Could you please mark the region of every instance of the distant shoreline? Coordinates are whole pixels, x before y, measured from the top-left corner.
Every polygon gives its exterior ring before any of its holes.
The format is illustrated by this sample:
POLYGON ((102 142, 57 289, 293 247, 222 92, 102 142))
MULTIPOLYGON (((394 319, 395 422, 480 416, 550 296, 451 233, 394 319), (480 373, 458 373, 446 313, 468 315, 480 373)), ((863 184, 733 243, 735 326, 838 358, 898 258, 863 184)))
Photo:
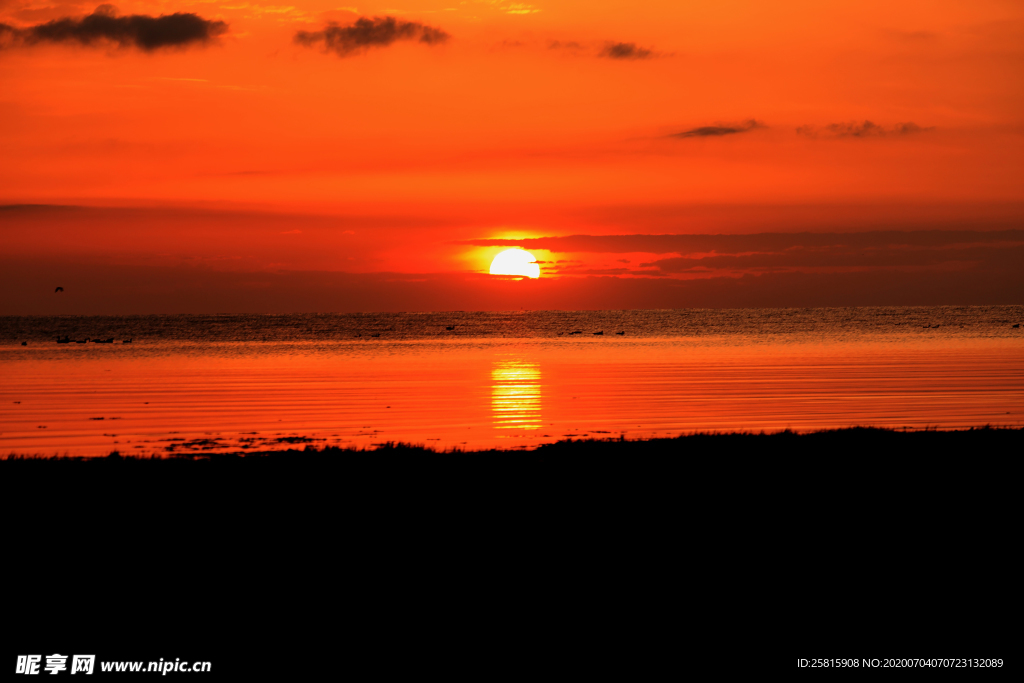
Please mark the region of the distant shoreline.
POLYGON ((823 449, 822 455, 852 450, 871 449, 864 456, 891 451, 904 453, 905 449, 964 448, 1024 448, 1024 428, 987 426, 945 430, 934 428, 915 430, 874 427, 857 427, 801 432, 787 430, 775 432, 699 432, 672 437, 644 439, 607 438, 569 439, 539 445, 535 448, 462 450, 458 449, 440 450, 423 444, 389 441, 366 448, 328 446, 268 450, 213 453, 191 452, 168 454, 125 454, 115 450, 105 456, 82 456, 8 453, 0 456, 0 462, 79 462, 130 463, 217 462, 222 463, 266 461, 284 464, 289 461, 308 463, 314 461, 325 464, 347 456, 362 461, 416 459, 429 458, 436 462, 470 458, 474 460, 489 456, 503 460, 508 457, 528 460, 554 457, 595 455, 606 456, 663 455, 675 452, 749 454, 765 449, 780 449, 791 454, 808 455, 823 449))

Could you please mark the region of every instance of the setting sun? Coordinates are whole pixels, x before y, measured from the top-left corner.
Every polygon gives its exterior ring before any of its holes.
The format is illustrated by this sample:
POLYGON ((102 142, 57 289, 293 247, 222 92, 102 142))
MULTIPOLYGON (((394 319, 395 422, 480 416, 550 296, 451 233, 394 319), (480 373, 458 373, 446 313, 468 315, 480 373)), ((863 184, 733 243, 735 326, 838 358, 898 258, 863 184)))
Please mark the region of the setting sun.
POLYGON ((501 252, 493 258, 490 268, 490 274, 520 276, 534 278, 539 278, 540 272, 539 265, 531 253, 521 249, 513 248, 501 252))

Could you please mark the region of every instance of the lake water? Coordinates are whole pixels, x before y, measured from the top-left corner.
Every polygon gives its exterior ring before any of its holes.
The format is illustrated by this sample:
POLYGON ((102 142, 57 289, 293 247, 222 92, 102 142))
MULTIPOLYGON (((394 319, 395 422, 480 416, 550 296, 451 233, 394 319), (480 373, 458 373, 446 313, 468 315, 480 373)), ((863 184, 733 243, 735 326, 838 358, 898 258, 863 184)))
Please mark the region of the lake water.
POLYGON ((642 438, 698 431, 810 430, 858 425, 954 428, 986 425, 1024 426, 1024 331, 1024 306, 980 307, 706 310, 224 316, 0 317, 0 453, 104 455, 115 449, 131 455, 252 451, 306 444, 366 447, 386 441, 404 441, 442 448, 528 448, 565 438, 642 438), (65 335, 74 340, 115 338, 116 344, 55 343, 65 335))

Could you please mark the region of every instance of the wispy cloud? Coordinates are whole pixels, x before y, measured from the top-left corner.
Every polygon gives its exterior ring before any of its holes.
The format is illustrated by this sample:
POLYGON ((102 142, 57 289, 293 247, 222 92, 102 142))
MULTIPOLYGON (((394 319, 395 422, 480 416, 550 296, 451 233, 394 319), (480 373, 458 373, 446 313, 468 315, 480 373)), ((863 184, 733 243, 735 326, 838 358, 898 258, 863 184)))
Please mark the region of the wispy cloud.
MULTIPOLYGON (((314 21, 315 13, 304 11, 294 6, 288 5, 267 5, 244 2, 233 2, 235 3, 220 6, 221 9, 230 10, 240 10, 245 12, 246 18, 275 18, 280 22, 307 21, 314 21)), ((354 8, 336 8, 331 12, 343 12, 347 10, 358 13, 354 8)))
POLYGON ((404 21, 387 15, 386 17, 360 18, 353 24, 345 27, 331 22, 324 30, 314 32, 300 31, 295 34, 295 42, 302 45, 311 46, 322 42, 326 49, 344 57, 354 52, 372 47, 386 47, 400 40, 413 40, 430 45, 445 43, 451 36, 443 30, 414 21, 404 21))
POLYGON ((742 123, 731 125, 715 125, 699 127, 669 135, 668 137, 681 138, 706 137, 716 137, 743 133, 751 131, 755 129, 765 127, 764 124, 753 119, 750 119, 742 123))
POLYGON ((845 122, 829 124, 822 127, 808 125, 797 127, 796 132, 801 135, 812 137, 852 138, 861 138, 891 136, 905 136, 931 130, 931 128, 922 127, 912 122, 898 123, 890 127, 886 127, 876 124, 869 120, 861 122, 845 122))
POLYGON ((158 16, 138 15, 117 16, 115 7, 101 4, 93 13, 82 18, 62 18, 22 29, 0 23, 0 44, 16 44, 31 45, 41 43, 74 44, 89 45, 106 42, 115 43, 121 47, 133 47, 146 51, 169 47, 177 47, 206 43, 227 31, 228 25, 222 21, 205 19, 194 13, 179 13, 158 16))
POLYGON ((532 5, 523 3, 510 3, 499 8, 507 14, 520 14, 518 15, 537 13, 541 11, 541 10, 532 5))

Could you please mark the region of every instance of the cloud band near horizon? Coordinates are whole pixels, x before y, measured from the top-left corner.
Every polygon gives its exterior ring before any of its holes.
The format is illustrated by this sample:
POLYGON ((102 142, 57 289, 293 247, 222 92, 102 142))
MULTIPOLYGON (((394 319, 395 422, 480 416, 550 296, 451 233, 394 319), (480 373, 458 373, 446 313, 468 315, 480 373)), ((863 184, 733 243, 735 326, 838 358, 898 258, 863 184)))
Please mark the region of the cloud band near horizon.
MULTIPOLYGON (((927 231, 877 231, 857 233, 771 233, 728 235, 617 235, 598 236, 581 235, 513 240, 475 240, 464 242, 476 246, 517 246, 530 250, 542 250, 557 254, 650 254, 663 257, 640 262, 637 267, 618 267, 608 274, 657 277, 714 271, 761 272, 779 269, 809 271, 824 269, 923 268, 976 267, 1003 269, 1024 259, 1024 230, 980 231, 927 231)), ((565 261, 554 261, 563 264, 555 269, 558 275, 598 274, 587 268, 565 261)))

